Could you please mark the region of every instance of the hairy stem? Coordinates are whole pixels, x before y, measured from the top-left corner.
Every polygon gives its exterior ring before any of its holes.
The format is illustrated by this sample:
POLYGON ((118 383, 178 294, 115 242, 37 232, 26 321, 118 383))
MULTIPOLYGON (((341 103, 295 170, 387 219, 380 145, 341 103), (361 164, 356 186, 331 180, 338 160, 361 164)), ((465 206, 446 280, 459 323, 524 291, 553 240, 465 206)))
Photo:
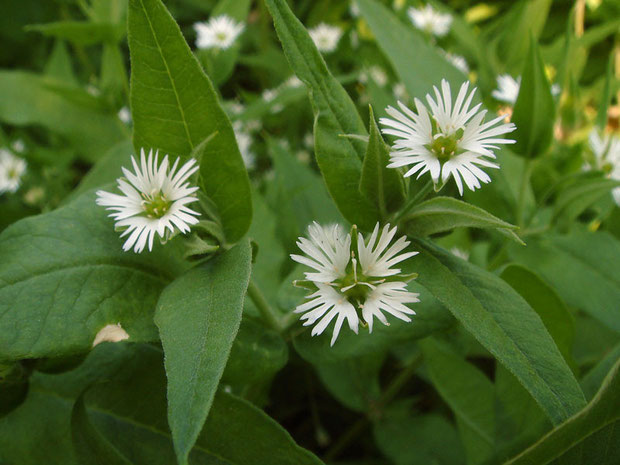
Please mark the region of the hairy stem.
POLYGON ((261 291, 254 281, 255 280, 250 280, 247 293, 248 295, 259 311, 263 319, 268 326, 279 333, 283 331, 284 327, 281 321, 281 315, 269 304, 261 291))

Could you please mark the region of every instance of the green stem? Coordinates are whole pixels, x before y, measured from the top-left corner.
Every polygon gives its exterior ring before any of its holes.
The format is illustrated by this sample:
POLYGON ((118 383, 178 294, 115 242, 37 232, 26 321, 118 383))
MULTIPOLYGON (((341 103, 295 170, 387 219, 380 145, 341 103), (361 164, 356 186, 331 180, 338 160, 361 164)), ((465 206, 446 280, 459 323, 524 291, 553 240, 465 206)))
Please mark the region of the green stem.
POLYGON ((284 330, 283 326, 281 322, 281 315, 269 304, 261 291, 253 280, 250 280, 247 293, 248 295, 259 311, 263 319, 271 328, 280 333, 284 330))
POLYGON ((419 352, 403 369, 398 375, 393 378, 380 397, 375 404, 369 410, 366 416, 359 419, 341 436, 325 454, 325 462, 331 462, 350 446, 354 439, 370 425, 371 421, 380 417, 381 413, 385 407, 400 391, 405 384, 409 381, 422 361, 422 356, 419 352))
POLYGON ((397 223, 416 205, 422 200, 426 197, 426 195, 430 192, 434 185, 432 180, 429 180, 406 204, 394 217, 393 222, 397 223))
POLYGON ((516 215, 517 225, 522 229, 524 225, 525 205, 525 200, 527 189, 529 183, 532 170, 532 160, 527 159, 524 164, 518 198, 518 201, 516 215))

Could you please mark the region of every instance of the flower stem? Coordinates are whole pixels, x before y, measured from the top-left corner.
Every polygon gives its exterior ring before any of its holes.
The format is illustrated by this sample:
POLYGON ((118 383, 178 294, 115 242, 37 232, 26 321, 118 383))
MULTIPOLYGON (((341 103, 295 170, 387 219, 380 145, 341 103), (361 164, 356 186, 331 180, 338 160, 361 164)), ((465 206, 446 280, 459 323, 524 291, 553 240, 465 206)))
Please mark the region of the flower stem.
POLYGON ((396 223, 402 219, 412 208, 425 198, 428 193, 432 190, 434 184, 432 180, 429 180, 406 204, 399 212, 397 212, 393 219, 394 223, 396 223))
POLYGON ((269 304, 261 291, 254 281, 250 280, 247 293, 248 295, 259 311, 263 319, 267 325, 279 333, 283 331, 284 327, 281 321, 281 315, 269 304))
POLYGON ((528 185, 530 180, 532 169, 532 159, 526 159, 523 168, 520 187, 517 202, 516 219, 517 225, 522 229, 524 225, 525 205, 525 199, 528 185))

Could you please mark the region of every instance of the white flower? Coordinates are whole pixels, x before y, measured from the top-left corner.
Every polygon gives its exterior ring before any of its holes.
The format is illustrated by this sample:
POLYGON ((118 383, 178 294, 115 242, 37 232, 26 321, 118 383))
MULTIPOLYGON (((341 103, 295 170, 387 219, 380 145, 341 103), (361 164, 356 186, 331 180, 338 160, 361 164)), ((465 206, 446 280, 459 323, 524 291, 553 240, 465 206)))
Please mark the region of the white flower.
POLYGON ((115 219, 117 228, 126 228, 120 237, 129 236, 123 246, 124 252, 133 248, 136 253, 142 252, 147 243, 150 252, 156 234, 163 239, 168 238, 177 229, 182 233, 190 232, 190 225, 198 223, 197 213, 186 206, 198 199, 193 195, 199 188, 189 186, 188 178, 199 169, 195 159, 190 159, 177 171, 179 158, 170 169, 167 154, 158 165, 158 154, 150 150, 148 160, 143 149, 141 149, 140 167, 132 155, 133 173, 123 167, 122 170, 125 177, 117 179, 118 187, 124 195, 120 195, 101 191, 97 192, 97 204, 113 212, 109 216, 115 219))
POLYGON ((11 147, 15 153, 23 153, 25 150, 25 144, 23 140, 21 139, 17 139, 12 143, 11 147))
POLYGON ((261 97, 264 101, 268 103, 274 100, 278 95, 278 93, 276 89, 266 89, 262 92, 261 97))
POLYGON ((368 81, 369 75, 373 80, 377 84, 381 87, 385 86, 388 81, 388 77, 385 71, 380 67, 376 65, 369 67, 368 71, 364 71, 360 76, 360 82, 365 83, 368 81))
POLYGON ((231 47, 237 38, 242 32, 245 26, 226 15, 222 15, 212 18, 207 22, 199 22, 194 24, 194 28, 197 34, 196 47, 200 49, 211 49, 209 48, 226 49, 231 47))
POLYGON ((284 82, 284 86, 287 87, 293 88, 297 88, 302 87, 303 83, 296 75, 292 75, 284 82))
POLYGON ((438 37, 443 37, 449 32, 452 21, 452 16, 449 14, 444 14, 437 11, 427 4, 425 7, 421 8, 410 7, 407 12, 411 20, 415 27, 438 37))
POLYGON ((453 246, 450 250, 451 253, 455 256, 460 258, 464 260, 468 260, 469 258, 469 252, 457 246, 453 246))
POLYGON ((130 124, 132 120, 131 114, 129 109, 125 106, 123 106, 118 112, 117 116, 122 122, 126 124, 130 124))
POLYGON ((26 170, 27 165, 24 159, 14 156, 9 150, 0 149, 0 195, 4 192, 9 192, 13 193, 17 191, 21 183, 21 179, 26 170))
POLYGON ((305 272, 305 277, 315 292, 307 296, 308 301, 298 306, 294 312, 303 314, 304 326, 317 324, 312 331, 313 336, 322 333, 333 319, 337 318, 332 335, 331 346, 335 343, 345 318, 351 330, 357 334, 360 314, 372 333, 374 316, 385 325, 389 324, 383 313, 384 311, 404 321, 412 321, 408 316, 416 313, 404 304, 418 302, 418 294, 407 291, 407 281, 412 279, 413 275, 402 275, 400 269, 392 267, 417 254, 417 252, 403 252, 410 244, 403 235, 390 246, 397 230, 396 226, 391 229, 388 223, 380 232, 378 222, 370 236, 366 241, 361 233, 345 234, 339 225, 324 226, 314 223, 308 227, 309 238, 300 237, 297 244, 305 255, 292 254, 291 259, 314 270, 305 272))
MULTIPOLYGON (((608 178, 615 180, 620 180, 620 137, 605 134, 601 136, 598 130, 594 129, 590 132, 589 139, 589 145, 595 157, 593 164, 595 168, 604 172, 608 178)), ((612 193, 615 203, 620 206, 620 187, 612 189, 612 193)))
POLYGON ((404 175, 408 177, 418 172, 418 178, 428 171, 436 187, 441 176, 442 186, 452 175, 461 194, 463 194, 463 181, 471 191, 480 188, 480 181, 487 184, 491 178, 479 167, 500 168, 486 158, 495 159, 493 150, 498 148, 496 144, 514 143, 515 141, 496 137, 513 131, 516 127, 511 123, 501 123, 503 116, 483 123, 487 110, 478 111, 481 104, 470 107, 476 88, 468 94, 469 82, 463 83, 453 104, 450 86, 446 80, 441 80, 442 93, 434 86, 435 100, 428 93, 426 98, 431 113, 418 99, 414 99, 418 114, 415 113, 399 101, 398 104, 402 112, 390 106, 385 110, 392 118, 381 118, 380 123, 388 128, 383 128, 381 132, 398 137, 391 153, 389 167, 394 168, 413 165, 404 175))
POLYGON ((333 52, 336 48, 343 32, 338 26, 334 26, 323 23, 320 23, 319 25, 309 31, 310 36, 319 51, 327 53, 333 52))
POLYGON ((402 83, 396 83, 393 87, 393 92, 397 100, 406 100, 408 97, 407 91, 405 85, 402 83))
POLYGON ((469 67, 464 57, 463 57, 459 55, 455 55, 450 53, 446 53, 445 55, 448 61, 454 65, 454 66, 465 74, 467 75, 469 72, 469 67))
POLYGON ((498 88, 492 92, 492 96, 497 100, 514 105, 517 99, 520 88, 521 77, 520 76, 516 79, 506 73, 497 77, 497 82, 498 88))
POLYGON ((236 101, 233 101, 229 103, 227 107, 229 111, 232 115, 238 115, 244 112, 245 108, 244 105, 236 101))
POLYGON ((359 17, 361 14, 361 12, 357 3, 355 0, 352 0, 349 6, 349 11, 352 17, 359 17))
POLYGON ((91 347, 94 347, 99 344, 103 342, 118 342, 129 339, 129 335, 122 327, 120 323, 115 324, 109 324, 105 326, 97 333, 91 347))
POLYGON ((242 125, 235 123, 233 126, 236 138, 237 144, 243 160, 245 167, 250 170, 255 168, 255 162, 256 162, 254 153, 251 151, 252 139, 251 135, 248 132, 244 131, 242 125))

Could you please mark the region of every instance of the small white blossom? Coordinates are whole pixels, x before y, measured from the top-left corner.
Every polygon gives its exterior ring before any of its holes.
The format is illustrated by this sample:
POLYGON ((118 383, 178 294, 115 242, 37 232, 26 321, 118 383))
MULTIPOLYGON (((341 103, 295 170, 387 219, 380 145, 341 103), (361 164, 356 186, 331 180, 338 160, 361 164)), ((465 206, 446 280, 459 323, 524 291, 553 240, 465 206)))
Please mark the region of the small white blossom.
POLYGON ((361 12, 357 3, 355 0, 352 0, 349 6, 349 11, 352 17, 359 17, 361 14, 361 12))
POLYGON ((244 127, 236 122, 233 126, 236 138, 237 144, 243 160, 245 167, 249 170, 255 169, 256 162, 254 153, 251 151, 252 139, 251 135, 242 128, 244 127))
POLYGON ((492 92, 492 96, 497 100, 514 105, 517 99, 520 88, 521 77, 520 76, 516 79, 506 73, 497 77, 497 82, 498 88, 492 92))
MULTIPOLYGON (((594 156, 593 167, 604 172, 609 179, 620 180, 620 138, 616 136, 608 134, 601 135, 598 130, 594 129, 590 132, 589 139, 589 144, 594 156)), ((612 189, 612 193, 615 203, 620 206, 620 187, 612 189)))
POLYGON ((368 70, 363 72, 360 76, 360 82, 365 83, 368 81, 368 77, 372 78, 373 81, 381 87, 385 86, 388 82, 388 78, 387 73, 380 67, 375 65, 368 68, 368 70))
POLYGON ((306 326, 316 324, 311 332, 313 336, 322 333, 332 320, 336 319, 331 341, 331 346, 335 343, 345 318, 351 330, 357 333, 360 320, 358 312, 372 333, 374 317, 385 325, 389 324, 383 312, 407 322, 412 321, 408 316, 416 313, 404 304, 418 302, 418 294, 407 291, 407 283, 413 276, 402 275, 400 269, 393 267, 418 253, 416 252, 403 252, 411 243, 403 236, 391 244, 397 230, 387 225, 380 231, 378 222, 369 238, 365 240, 361 233, 345 234, 339 225, 324 226, 314 223, 308 227, 309 238, 300 237, 297 244, 305 255, 292 254, 291 259, 314 270, 305 272, 305 278, 316 291, 307 297, 308 301, 298 306, 294 312, 304 314, 301 318, 306 326))
POLYGON ((284 86, 287 87, 293 88, 297 88, 302 87, 303 83, 296 75, 292 75, 284 82, 284 86))
POLYGON ((0 194, 7 192, 15 193, 21 184, 21 179, 26 170, 27 166, 26 161, 21 158, 14 156, 9 150, 0 149, 0 194))
POLYGON ((115 324, 109 324, 105 326, 97 333, 91 347, 94 347, 99 344, 103 342, 118 342, 129 339, 129 335, 122 327, 120 323, 115 324))
POLYGON ((239 35, 241 34, 245 27, 244 23, 239 23, 227 15, 221 15, 212 18, 207 22, 199 22, 194 24, 194 28, 197 34, 196 47, 200 49, 208 49, 213 48, 222 49, 226 49, 232 46, 239 35))
POLYGON ((268 103, 274 100, 278 95, 278 91, 275 89, 266 89, 262 92, 261 97, 264 101, 268 103))
POLYGON ((408 94, 405 85, 402 83, 396 83, 393 87, 393 93, 397 100, 407 100, 408 96, 408 94))
POLYGON ((460 258, 464 260, 468 260, 469 258, 469 252, 456 246, 455 246, 450 249, 451 253, 455 256, 460 258))
POLYGON ((319 51, 326 53, 332 52, 336 49, 343 32, 338 26, 334 26, 322 23, 308 31, 314 43, 319 51))
POLYGON ((470 70, 466 60, 463 56, 451 54, 452 53, 446 53, 445 55, 448 61, 454 65, 458 69, 467 75, 470 70))
POLYGON ((132 121, 132 119, 130 111, 127 106, 123 106, 118 112, 118 117, 122 122, 126 124, 130 124, 132 121))
POLYGON ((418 177, 429 171, 433 182, 437 185, 441 176, 442 185, 453 176, 461 195, 463 194, 463 180, 470 190, 480 189, 480 181, 487 184, 491 179, 479 166, 492 168, 500 167, 486 158, 495 159, 493 150, 498 148, 496 144, 514 143, 515 141, 496 137, 513 131, 516 127, 511 123, 501 123, 501 116, 483 124, 486 110, 479 111, 481 104, 470 107, 476 88, 468 94, 469 82, 463 83, 454 103, 452 99, 450 85, 446 80, 441 80, 442 93, 434 86, 435 101, 429 93, 426 98, 430 111, 418 99, 414 98, 417 114, 398 101, 400 111, 390 106, 385 110, 393 118, 381 118, 380 123, 388 128, 383 128, 381 132, 397 137, 391 153, 389 167, 394 168, 413 165, 404 175, 408 177, 418 172, 418 177))
POLYGON ((452 21, 452 16, 449 14, 444 14, 432 8, 432 6, 427 4, 425 7, 421 8, 410 7, 407 12, 411 20, 415 27, 438 37, 443 37, 449 32, 452 21))
POLYGON ((245 109, 244 105, 236 101, 234 101, 229 103, 227 107, 229 111, 232 115, 237 115, 242 114, 245 109))
POLYGON ((136 253, 141 253, 147 244, 150 252, 156 234, 163 239, 169 237, 177 229, 182 233, 190 232, 190 225, 198 223, 197 213, 186 206, 198 199, 193 195, 199 187, 191 187, 187 179, 199 169, 195 159, 191 159, 178 170, 179 157, 170 169, 167 155, 158 164, 158 154, 151 150, 147 158, 143 149, 141 149, 140 166, 132 155, 133 173, 123 167, 122 170, 125 177, 117 180, 118 188, 124 195, 97 191, 97 204, 113 212, 109 216, 115 219, 115 226, 120 229, 125 229, 121 237, 129 236, 123 246, 124 252, 133 248, 136 253))
POLYGON ((25 144, 23 140, 21 139, 16 139, 11 145, 12 150, 17 153, 23 153, 25 150, 25 144))

